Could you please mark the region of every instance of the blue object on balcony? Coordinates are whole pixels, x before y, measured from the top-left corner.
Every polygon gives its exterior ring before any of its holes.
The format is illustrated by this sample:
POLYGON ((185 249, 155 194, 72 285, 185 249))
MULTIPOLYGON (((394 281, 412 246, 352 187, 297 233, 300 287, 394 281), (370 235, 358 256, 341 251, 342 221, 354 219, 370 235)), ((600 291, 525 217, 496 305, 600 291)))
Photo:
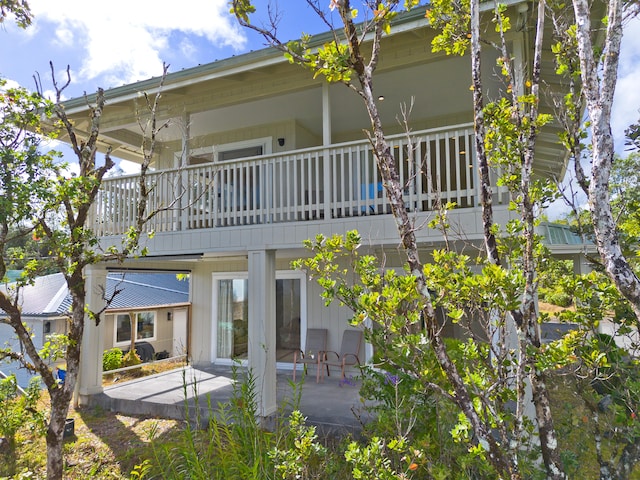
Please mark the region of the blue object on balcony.
MULTIPOLYGON (((382 182, 376 182, 378 183, 361 184, 361 200, 365 201, 380 198, 382 197, 383 187, 382 182)), ((372 213, 376 213, 376 205, 371 202, 367 202, 370 203, 368 206, 372 213)), ((360 211, 364 212, 367 210, 367 206, 363 206, 360 211)))
POLYGON ((66 377, 66 370, 59 368, 57 370, 57 375, 58 381, 63 385, 66 377))

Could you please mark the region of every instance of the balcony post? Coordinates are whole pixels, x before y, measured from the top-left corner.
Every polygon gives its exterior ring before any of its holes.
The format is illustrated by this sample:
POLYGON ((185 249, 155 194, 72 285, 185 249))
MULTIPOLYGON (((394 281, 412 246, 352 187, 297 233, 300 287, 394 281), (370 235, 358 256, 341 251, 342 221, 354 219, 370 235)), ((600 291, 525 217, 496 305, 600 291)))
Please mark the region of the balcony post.
POLYGON ((248 365, 256 382, 256 390, 258 403, 257 408, 258 414, 262 417, 266 417, 275 413, 277 408, 276 397, 276 308, 275 304, 276 288, 275 250, 257 250, 248 252, 248 322, 249 326, 248 349, 248 365))
POLYGON ((178 230, 183 231, 188 229, 188 224, 189 210, 187 207, 191 201, 189 197, 189 189, 190 187, 187 182, 187 177, 185 169, 189 165, 190 145, 190 123, 191 121, 189 112, 184 112, 182 118, 182 145, 180 161, 181 179, 181 191, 178 193, 181 195, 179 208, 180 221, 178 226, 178 230))
POLYGON ((325 148, 323 151, 323 192, 324 218, 327 219, 331 218, 331 208, 333 197, 331 189, 332 184, 331 179, 331 171, 332 161, 329 147, 331 146, 332 142, 331 110, 330 99, 329 84, 323 81, 322 88, 322 107, 323 129, 323 145, 325 148))

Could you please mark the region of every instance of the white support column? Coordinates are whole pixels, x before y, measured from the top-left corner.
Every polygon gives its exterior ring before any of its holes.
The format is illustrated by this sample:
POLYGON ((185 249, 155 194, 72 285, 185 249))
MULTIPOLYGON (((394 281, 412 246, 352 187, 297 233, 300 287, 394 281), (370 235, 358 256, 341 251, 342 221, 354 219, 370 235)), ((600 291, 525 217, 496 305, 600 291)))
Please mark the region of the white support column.
POLYGON ((330 146, 332 142, 332 135, 330 99, 329 85, 327 82, 323 82, 322 87, 322 106, 323 146, 330 146))
MULTIPOLYGON (((529 69, 526 63, 526 37, 524 33, 518 35, 514 35, 513 41, 514 73, 514 87, 519 96, 526 93, 525 83, 528 77, 530 76, 529 69)), ((521 5, 521 8, 524 7, 524 12, 518 12, 522 15, 526 13, 526 5, 521 5)))
MULTIPOLYGON (((88 396, 103 392, 102 381, 102 360, 104 345, 104 317, 98 326, 86 316, 80 356, 80 368, 77 386, 76 404, 88 404, 88 396)), ((106 287, 107 271, 102 267, 93 265, 85 268, 85 284, 89 308, 93 311, 97 311, 103 308, 105 303, 102 297, 101 288, 106 287)))
POLYGON ((182 147, 180 159, 179 158, 180 164, 176 167, 184 167, 188 166, 188 163, 190 151, 190 126, 191 118, 189 112, 184 112, 182 116, 182 147))
MULTIPOLYGON (((191 118, 189 112, 184 112, 182 118, 182 148, 179 168, 183 169, 188 166, 189 162, 190 146, 190 126, 191 118)), ((185 208, 190 200, 186 195, 181 195, 181 207, 179 211, 181 216, 180 221, 181 230, 185 231, 188 227, 188 210, 190 209, 185 208)), ((187 173, 183 171, 181 172, 182 182, 180 194, 189 193, 184 190, 188 188, 187 173)))
POLYGON ((330 210, 332 195, 331 174, 331 161, 329 148, 332 143, 332 134, 329 84, 323 81, 322 88, 322 106, 323 146, 326 147, 323 153, 324 160, 323 177, 324 193, 323 191, 324 214, 324 218, 327 219, 332 215, 330 210))
POLYGON ((584 275, 589 273, 593 270, 590 265, 587 261, 586 257, 584 253, 579 253, 572 255, 573 267, 574 274, 579 275, 584 275))
POLYGON ((248 322, 249 326, 248 343, 248 363, 256 382, 256 390, 258 403, 257 409, 261 417, 265 417, 275 413, 277 408, 276 389, 276 338, 275 287, 276 281, 275 272, 275 250, 259 250, 248 252, 248 322))

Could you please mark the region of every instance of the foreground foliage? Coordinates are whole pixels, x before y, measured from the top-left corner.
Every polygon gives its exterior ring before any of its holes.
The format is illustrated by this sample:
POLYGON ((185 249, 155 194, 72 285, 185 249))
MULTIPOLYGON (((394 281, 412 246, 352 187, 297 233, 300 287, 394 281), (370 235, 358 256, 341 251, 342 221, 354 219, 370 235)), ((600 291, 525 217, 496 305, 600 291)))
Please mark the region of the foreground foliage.
MULTIPOLYGON (((393 152, 386 139, 373 87, 383 36, 390 33, 398 9, 416 7, 419 2, 391 0, 364 4, 364 17, 349 0, 331 1, 327 12, 318 1, 307 0, 309 7, 330 27, 337 14, 341 22, 332 39, 316 49, 307 35, 297 42, 282 42, 277 35, 277 14, 268 10, 269 23, 252 22, 256 9, 251 0, 233 0, 232 10, 240 24, 257 32, 292 61, 333 83, 343 83, 361 98, 372 125, 368 135, 405 256, 402 272, 385 271, 385 264, 373 256, 359 253, 360 238, 356 231, 330 237, 320 235, 306 243, 311 256, 295 264, 316 278, 327 302, 337 301, 353 310, 352 326, 364 329, 375 352, 374 364, 395 376, 404 376, 418 396, 435 396, 458 412, 450 437, 465 447, 468 454, 491 467, 495 476, 516 479, 540 476, 561 480, 567 478, 567 466, 560 447, 548 385, 550 378, 565 366, 595 385, 606 377, 609 354, 596 340, 600 323, 612 320, 623 335, 631 328, 616 312, 631 307, 636 328, 640 323, 640 280, 619 246, 616 222, 611 213, 609 179, 613 151, 610 117, 624 14, 635 15, 638 10, 631 4, 616 0, 600 4, 577 0, 567 3, 541 1, 512 10, 505 4, 470 1, 433 0, 425 11, 436 35, 431 44, 433 52, 470 56, 475 138, 474 148, 484 241, 479 259, 464 251, 471 242, 450 232, 464 231, 464 225, 451 225, 446 212, 456 205, 441 205, 431 226, 440 229, 444 241, 432 251, 418 244, 416 230, 423 227, 407 212, 393 152), (565 277, 578 293, 545 285, 552 300, 575 305, 575 332, 546 345, 539 325, 548 319, 538 311, 539 276, 550 256, 536 232, 544 207, 558 196, 555 185, 535 159, 541 132, 552 123, 562 128, 558 136, 574 161, 578 183, 589 199, 596 244, 605 276, 565 277), (511 210, 516 220, 500 226, 494 222, 493 195, 495 186, 509 188, 511 210), (542 101, 547 81, 543 74, 549 44, 556 60, 549 77, 565 85, 549 112, 542 101), (487 95, 483 50, 492 49, 497 56, 492 74, 503 82, 499 96, 487 95), (590 173, 581 169, 586 133, 582 120, 585 103, 591 126, 590 173), (520 31, 525 33, 526 53, 513 47, 520 31), (451 346, 446 339, 453 334, 466 341, 451 346)), ((632 431, 621 456, 608 456, 596 434, 593 438, 603 478, 627 478, 639 458, 638 437, 632 431)), ((637 384, 619 384, 618 396, 636 398, 637 384)), ((420 174, 430 176, 427 160, 420 174)))
POLYGON ((156 213, 147 211, 146 204, 149 188, 145 175, 152 157, 158 127, 155 123, 155 111, 160 95, 156 95, 153 102, 147 98, 148 117, 141 120, 141 128, 145 128, 142 165, 138 185, 142 198, 136 206, 135 220, 119 246, 103 249, 91 228, 90 214, 104 178, 115 165, 109 149, 102 158, 98 155, 100 122, 105 104, 104 91, 99 88, 93 103, 89 105, 89 128, 82 138, 62 105, 63 92, 71 81, 68 69, 66 83, 58 85, 52 65, 52 79, 56 98, 54 103, 44 98, 40 84, 37 92, 30 92, 23 88, 6 88, 6 82, 0 79, 0 253, 0 281, 7 282, 8 267, 19 265, 24 267, 19 278, 13 283, 0 290, 0 322, 10 326, 20 343, 19 351, 5 346, 0 349, 0 359, 12 360, 29 371, 39 375, 51 402, 47 423, 48 479, 61 479, 63 474, 62 439, 67 413, 80 371, 80 355, 85 329, 99 324, 102 314, 113 300, 116 292, 109 298, 90 283, 88 272, 92 266, 104 262, 121 261, 129 256, 146 253, 138 247, 146 221, 156 213), (64 335, 54 333, 46 336, 41 345, 37 343, 27 324, 23 322, 21 288, 34 283, 37 277, 52 270, 62 272, 71 298, 64 335), (70 162, 61 161, 62 154, 50 148, 50 142, 62 135, 67 135, 73 156, 70 162), (59 382, 55 374, 55 365, 65 364, 66 376, 64 382, 59 382), (101 298, 93 301, 91 310, 87 306, 88 295, 101 298), (37 249, 23 237, 30 237, 39 244, 37 249))
MULTIPOLYGON (((64 448, 65 478, 73 479, 212 478, 245 479, 410 479, 493 479, 495 475, 490 466, 476 456, 467 454, 465 443, 456 442, 451 434, 458 420, 450 403, 416 391, 409 377, 369 369, 363 372, 362 395, 370 400, 375 416, 356 437, 321 437, 295 408, 295 402, 282 408, 272 429, 260 428, 252 414, 255 410, 251 383, 237 383, 234 398, 228 403, 214 406, 206 399, 200 399, 204 411, 215 416, 214 422, 196 414, 190 423, 159 419, 121 415, 96 409, 85 409, 70 413, 75 422, 75 436, 66 439, 64 448)), ((633 426, 632 417, 620 415, 617 408, 593 417, 593 410, 596 406, 592 389, 587 402, 581 395, 590 391, 586 383, 580 384, 563 369, 551 377, 550 389, 564 463, 572 478, 598 478, 598 458, 591 437, 597 430, 603 434, 604 450, 608 456, 620 451, 615 435, 625 435, 615 417, 633 426)), ((3 464, 0 477, 23 478, 41 478, 45 471, 43 439, 27 422, 16 431, 16 450, 13 456, 0 454, 3 464)), ((37 412, 46 413, 46 398, 38 402, 37 412)), ((529 478, 537 478, 533 471, 529 478)))

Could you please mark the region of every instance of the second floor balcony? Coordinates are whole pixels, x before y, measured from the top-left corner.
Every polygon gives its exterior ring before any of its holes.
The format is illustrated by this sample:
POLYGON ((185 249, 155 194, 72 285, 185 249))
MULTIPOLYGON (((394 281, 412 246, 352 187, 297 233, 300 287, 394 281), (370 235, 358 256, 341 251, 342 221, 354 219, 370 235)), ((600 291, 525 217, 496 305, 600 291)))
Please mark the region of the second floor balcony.
MULTIPOLYGON (((207 163, 188 167, 149 172, 147 180, 151 190, 148 211, 160 211, 147 226, 156 233, 316 220, 328 222, 337 218, 390 214, 391 210, 369 141, 360 141, 232 160, 207 163)), ((473 129, 471 123, 452 127, 435 129, 388 137, 388 141, 394 152, 404 194, 405 205, 410 212, 431 212, 443 203, 454 203, 459 209, 479 206, 473 143, 473 129)), ((93 225, 98 236, 122 235, 132 225, 139 196, 138 175, 106 178, 94 212, 93 225)), ((494 201, 506 204, 508 192, 503 188, 494 188, 494 201)))

